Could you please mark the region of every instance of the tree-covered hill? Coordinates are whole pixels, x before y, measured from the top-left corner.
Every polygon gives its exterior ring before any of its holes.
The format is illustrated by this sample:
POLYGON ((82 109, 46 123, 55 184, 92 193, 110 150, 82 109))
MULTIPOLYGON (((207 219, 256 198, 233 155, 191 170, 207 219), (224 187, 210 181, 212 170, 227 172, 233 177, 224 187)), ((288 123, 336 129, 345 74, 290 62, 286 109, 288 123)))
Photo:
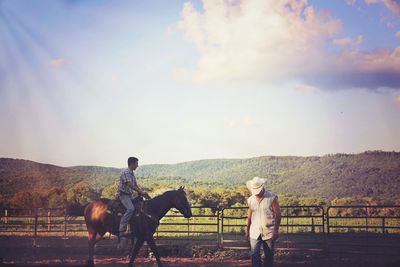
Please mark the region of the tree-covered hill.
POLYGON ((48 164, 43 164, 27 160, 2 158, 0 160, 0 194, 10 194, 19 191, 43 191, 53 187, 64 187, 70 184, 77 183, 83 179, 79 172, 71 169, 48 164))
MULTIPOLYGON (((194 161, 175 164, 160 164, 140 166, 136 173, 138 177, 147 183, 157 182, 161 180, 166 184, 170 178, 172 187, 176 181, 176 177, 181 177, 189 187, 197 184, 217 184, 221 186, 233 187, 242 185, 248 180, 255 176, 267 178, 269 187, 278 193, 302 196, 315 196, 327 199, 350 196, 363 196, 385 198, 398 198, 400 194, 400 152, 369 151, 359 154, 337 154, 318 157, 268 156, 245 159, 218 159, 194 161)), ((99 190, 111 184, 117 179, 122 169, 92 166, 61 167, 24 160, 20 160, 1 158, 0 163, 0 178, 1 194, 10 194, 20 190, 45 190, 52 187, 68 187, 77 182, 84 181, 99 190)))
POLYGON ((61 167, 49 164, 44 164, 21 159, 0 158, 0 194, 7 195, 20 191, 39 192, 43 192, 53 188, 68 188, 77 183, 84 181, 88 183, 98 190, 102 189, 105 186, 112 183, 118 176, 120 169, 115 168, 97 167, 86 166, 84 167, 61 167))
POLYGON ((222 182, 228 185, 240 185, 255 176, 267 178, 269 187, 279 193, 307 196, 317 196, 329 199, 348 196, 363 196, 389 198, 400 196, 400 152, 369 151, 359 154, 337 154, 318 157, 280 157, 270 156, 245 159, 219 160, 205 160, 189 162, 172 165, 150 165, 142 167, 137 173, 141 176, 179 176, 184 177, 190 181, 215 182, 222 182))

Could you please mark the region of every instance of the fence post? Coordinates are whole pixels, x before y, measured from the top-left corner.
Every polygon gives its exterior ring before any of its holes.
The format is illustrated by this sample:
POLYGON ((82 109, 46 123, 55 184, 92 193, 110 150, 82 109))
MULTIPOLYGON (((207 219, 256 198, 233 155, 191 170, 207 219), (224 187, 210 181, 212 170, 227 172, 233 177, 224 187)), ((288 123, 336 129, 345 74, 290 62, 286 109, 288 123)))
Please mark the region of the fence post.
POLYGON ((48 221, 47 219, 48 228, 48 231, 51 231, 51 213, 49 210, 47 215, 48 219, 47 217, 48 221))
POLYGON ((365 216, 366 221, 365 219, 366 223, 366 232, 368 233, 369 232, 368 221, 368 207, 365 207, 366 217, 365 216))
POLYGON ((382 234, 386 233, 385 232, 385 217, 383 217, 382 220, 382 234))
POLYGON ((330 228, 329 215, 329 211, 331 207, 330 206, 327 208, 326 217, 327 230, 327 234, 330 234, 330 228))
POLYGON ((67 237, 67 212, 65 208, 64 210, 64 239, 68 238, 67 237))
POLYGON ((187 239, 190 240, 190 226, 189 217, 187 220, 187 239))
POLYGON ((225 208, 223 208, 221 212, 221 232, 220 243, 222 249, 224 245, 224 214, 225 208))
POLYGON ((315 233, 314 221, 314 217, 312 217, 312 233, 315 233))
POLYGON ((322 233, 325 233, 325 212, 323 207, 320 207, 320 208, 322 211, 322 233))
POLYGON ((33 247, 36 247, 37 245, 36 243, 37 239, 37 235, 38 219, 38 211, 36 207, 34 210, 35 211, 34 216, 34 234, 33 243, 33 247))
POLYGON ((286 210, 286 217, 287 215, 286 220, 287 231, 286 234, 290 233, 289 232, 289 208, 287 205, 286 210))
POLYGON ((5 209, 5 224, 8 224, 8 211, 9 210, 5 209))
POLYGON ((38 219, 38 214, 37 209, 35 209, 34 220, 34 235, 35 239, 37 237, 37 233, 38 219))
POLYGON ((217 246, 219 249, 220 245, 220 219, 219 221, 220 215, 220 209, 218 209, 217 212, 217 246))

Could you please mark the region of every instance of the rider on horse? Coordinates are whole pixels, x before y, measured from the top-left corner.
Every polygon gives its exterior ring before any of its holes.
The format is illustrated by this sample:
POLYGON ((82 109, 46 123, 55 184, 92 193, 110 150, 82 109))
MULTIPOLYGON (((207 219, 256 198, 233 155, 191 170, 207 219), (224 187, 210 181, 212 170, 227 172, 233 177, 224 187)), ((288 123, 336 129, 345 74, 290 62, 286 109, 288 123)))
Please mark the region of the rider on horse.
POLYGON ((123 171, 120 176, 120 179, 118 191, 119 199, 126 209, 126 211, 122 217, 120 222, 119 231, 119 237, 125 237, 131 234, 130 224, 129 223, 130 219, 134 213, 134 206, 132 202, 133 198, 137 196, 136 192, 141 196, 146 198, 150 198, 147 192, 143 191, 137 184, 136 178, 134 172, 138 166, 138 159, 135 157, 128 157, 128 168, 123 171))

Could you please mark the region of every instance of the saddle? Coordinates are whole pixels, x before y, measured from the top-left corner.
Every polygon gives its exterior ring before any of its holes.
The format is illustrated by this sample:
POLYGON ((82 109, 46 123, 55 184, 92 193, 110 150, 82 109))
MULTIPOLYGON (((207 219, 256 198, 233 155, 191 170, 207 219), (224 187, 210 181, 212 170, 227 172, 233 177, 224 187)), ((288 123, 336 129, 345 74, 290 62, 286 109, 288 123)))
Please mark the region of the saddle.
MULTIPOLYGON (((125 213, 126 209, 118 197, 115 199, 109 201, 108 206, 107 213, 114 215, 116 215, 120 217, 125 213)), ((134 206, 134 215, 135 215, 141 212, 143 208, 143 197, 139 196, 132 199, 132 202, 134 206)))
MULTIPOLYGON (((118 235, 119 231, 119 226, 122 215, 125 213, 126 209, 118 197, 117 199, 110 200, 108 204, 107 213, 111 215, 112 219, 112 234, 117 235, 118 235)), ((143 214, 143 197, 139 196, 132 199, 132 202, 134 206, 134 213, 132 217, 135 220, 142 212, 143 214)))

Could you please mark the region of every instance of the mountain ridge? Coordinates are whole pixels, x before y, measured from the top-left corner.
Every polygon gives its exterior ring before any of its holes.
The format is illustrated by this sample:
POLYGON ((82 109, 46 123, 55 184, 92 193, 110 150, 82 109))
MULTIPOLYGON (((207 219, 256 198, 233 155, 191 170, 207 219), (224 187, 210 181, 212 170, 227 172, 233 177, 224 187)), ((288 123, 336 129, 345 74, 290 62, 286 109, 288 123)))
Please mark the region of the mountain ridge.
MULTIPOLYGON (((359 154, 330 154, 322 156, 265 156, 240 159, 207 159, 170 164, 152 164, 140 166, 136 172, 138 179, 154 178, 168 181, 169 177, 182 177, 188 185, 201 183, 208 184, 218 183, 232 188, 242 185, 249 179, 255 176, 267 178, 267 187, 279 193, 303 196, 318 196, 330 199, 337 197, 358 196, 389 198, 399 197, 400 187, 400 152, 367 151, 359 154)), ((52 187, 68 187, 78 182, 85 181, 98 191, 111 184, 117 180, 123 168, 95 166, 81 166, 63 167, 21 159, 0 158, 0 194, 11 194, 21 190, 40 191, 47 190, 52 187)))

